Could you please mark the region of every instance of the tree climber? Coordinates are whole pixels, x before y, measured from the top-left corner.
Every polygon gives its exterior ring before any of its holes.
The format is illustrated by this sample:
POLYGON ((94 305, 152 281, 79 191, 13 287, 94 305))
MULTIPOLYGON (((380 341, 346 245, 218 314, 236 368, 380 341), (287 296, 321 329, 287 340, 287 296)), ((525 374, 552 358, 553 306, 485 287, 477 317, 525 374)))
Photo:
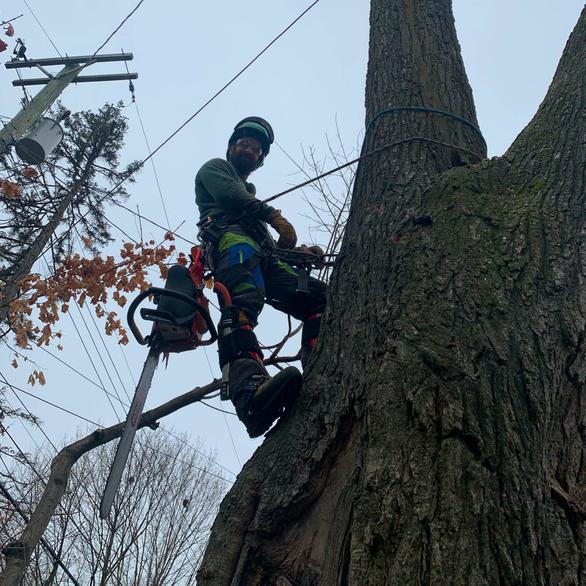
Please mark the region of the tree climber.
MULTIPOLYGON (((216 158, 205 163, 197 173, 195 181, 196 202, 200 213, 200 237, 207 247, 207 259, 214 272, 215 279, 227 287, 232 297, 232 307, 228 310, 233 325, 228 335, 221 336, 223 316, 220 324, 219 353, 223 373, 228 369, 228 392, 239 418, 245 425, 250 437, 257 437, 265 433, 295 397, 301 385, 301 374, 297 368, 290 366, 271 378, 262 364, 262 353, 253 330, 265 302, 303 322, 302 341, 302 366, 306 361, 316 343, 325 302, 325 284, 314 278, 309 278, 309 294, 302 296, 297 293, 298 281, 297 269, 273 256, 262 252, 268 247, 275 247, 275 243, 268 230, 267 223, 279 234, 277 247, 291 249, 295 247, 297 238, 294 228, 277 210, 257 199, 255 186, 247 181, 248 176, 263 164, 275 136, 270 124, 262 118, 248 117, 238 123, 229 139, 226 159, 216 158)), ((305 250, 322 257, 323 251, 318 247, 301 247, 305 250)))

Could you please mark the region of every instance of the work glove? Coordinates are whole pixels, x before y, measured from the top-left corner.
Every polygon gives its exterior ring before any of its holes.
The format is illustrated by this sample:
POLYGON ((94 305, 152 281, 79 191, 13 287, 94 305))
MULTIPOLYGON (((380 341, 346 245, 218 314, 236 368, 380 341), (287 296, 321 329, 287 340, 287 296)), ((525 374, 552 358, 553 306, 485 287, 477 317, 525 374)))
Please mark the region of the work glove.
POLYGON ((317 245, 313 245, 309 246, 303 244, 299 248, 300 251, 304 253, 309 253, 319 257, 323 257, 325 253, 321 247, 317 245))
POLYGON ((276 230, 279 235, 279 238, 277 243, 278 247, 288 249, 293 249, 297 241, 297 236, 294 228, 291 223, 282 216, 279 210, 274 210, 267 218, 267 222, 276 230))

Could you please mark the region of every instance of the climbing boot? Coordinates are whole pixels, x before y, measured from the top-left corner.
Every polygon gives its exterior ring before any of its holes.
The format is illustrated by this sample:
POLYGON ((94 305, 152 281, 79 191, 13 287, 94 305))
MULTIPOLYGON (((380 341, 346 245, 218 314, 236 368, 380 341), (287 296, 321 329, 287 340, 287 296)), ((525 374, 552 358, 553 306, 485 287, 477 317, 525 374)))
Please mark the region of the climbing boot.
POLYGON ((302 376, 298 369, 294 367, 287 367, 271 378, 260 374, 251 376, 234 394, 232 399, 239 419, 245 424, 248 433, 251 438, 258 437, 265 433, 293 402, 301 388, 302 376))

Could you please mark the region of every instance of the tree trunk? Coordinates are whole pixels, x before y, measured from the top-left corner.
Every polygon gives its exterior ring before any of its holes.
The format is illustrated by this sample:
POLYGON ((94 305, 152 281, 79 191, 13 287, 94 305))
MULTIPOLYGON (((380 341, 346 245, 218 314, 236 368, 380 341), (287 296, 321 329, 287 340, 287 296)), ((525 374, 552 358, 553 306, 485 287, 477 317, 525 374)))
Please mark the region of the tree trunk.
MULTIPOLYGON (((306 373, 304 389, 292 413, 259 448, 222 504, 198 578, 201 586, 287 585, 552 584, 586 584, 584 520, 586 516, 584 384, 586 324, 586 8, 569 42, 549 92, 536 117, 504 157, 472 165, 457 149, 415 141, 365 162, 359 170, 340 260, 332 278, 328 307, 315 359, 306 373)), ((449 0, 372 0, 370 53, 366 96, 367 124, 384 108, 420 106, 459 116, 401 109, 377 118, 366 136, 367 150, 411 135, 431 138, 484 155, 484 145, 477 131, 473 102, 460 55, 449 0)))

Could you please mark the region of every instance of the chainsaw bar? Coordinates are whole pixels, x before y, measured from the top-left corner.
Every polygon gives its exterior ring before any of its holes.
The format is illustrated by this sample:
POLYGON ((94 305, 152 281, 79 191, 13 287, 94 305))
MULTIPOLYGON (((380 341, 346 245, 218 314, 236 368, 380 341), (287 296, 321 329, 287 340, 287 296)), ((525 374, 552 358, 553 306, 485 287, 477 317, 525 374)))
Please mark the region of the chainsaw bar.
POLYGON ((115 496, 118 490, 126 463, 132 446, 133 441, 143 410, 146 399, 159 359, 160 351, 154 346, 150 350, 144 365, 127 417, 125 426, 115 454, 101 502, 100 509, 100 516, 103 520, 108 517, 115 496))

